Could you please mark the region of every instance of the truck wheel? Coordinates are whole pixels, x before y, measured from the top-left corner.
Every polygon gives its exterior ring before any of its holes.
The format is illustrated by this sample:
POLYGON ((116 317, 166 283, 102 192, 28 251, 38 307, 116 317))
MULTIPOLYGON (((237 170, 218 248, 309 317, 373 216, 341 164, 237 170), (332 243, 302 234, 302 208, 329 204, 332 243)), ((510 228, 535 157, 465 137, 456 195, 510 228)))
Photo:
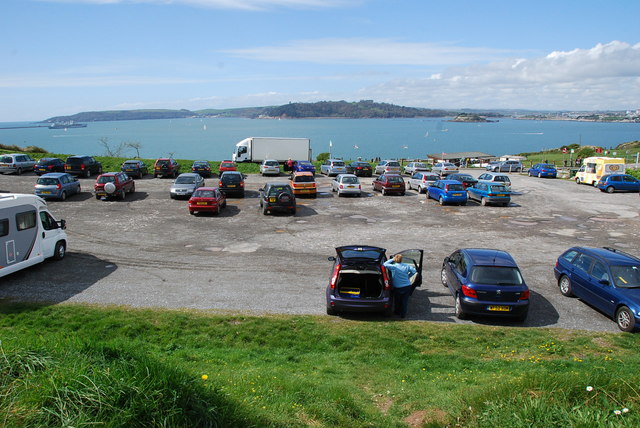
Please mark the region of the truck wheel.
POLYGON ((58 241, 55 246, 54 251, 53 259, 56 260, 62 260, 64 257, 66 253, 66 244, 62 241, 58 241))

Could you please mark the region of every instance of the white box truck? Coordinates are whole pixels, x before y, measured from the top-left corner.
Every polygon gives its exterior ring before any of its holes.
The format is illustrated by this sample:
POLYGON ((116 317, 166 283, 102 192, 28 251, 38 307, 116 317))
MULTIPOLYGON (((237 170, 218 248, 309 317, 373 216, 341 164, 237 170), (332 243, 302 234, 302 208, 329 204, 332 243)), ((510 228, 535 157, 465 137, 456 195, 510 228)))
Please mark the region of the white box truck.
POLYGON ((261 162, 265 160, 275 160, 283 162, 289 159, 296 160, 311 160, 311 154, 310 139, 306 138, 259 137, 249 137, 237 143, 232 158, 234 162, 261 162))
POLYGON ((47 204, 43 199, 35 195, 23 194, 0 193, 0 277, 1 277, 41 262, 48 258, 59 260, 65 256, 67 244, 67 238, 64 220, 57 221, 48 211, 47 204))

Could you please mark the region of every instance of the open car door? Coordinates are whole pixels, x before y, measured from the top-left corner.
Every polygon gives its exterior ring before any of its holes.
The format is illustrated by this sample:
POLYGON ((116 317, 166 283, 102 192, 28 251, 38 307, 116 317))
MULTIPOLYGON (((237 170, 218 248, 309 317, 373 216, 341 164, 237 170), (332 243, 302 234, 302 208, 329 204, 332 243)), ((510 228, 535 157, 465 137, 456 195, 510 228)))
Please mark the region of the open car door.
POLYGON ((410 278, 411 283, 411 287, 414 288, 421 286, 422 281, 422 277, 423 257, 424 250, 418 249, 411 249, 407 250, 404 250, 396 254, 401 254, 403 258, 403 263, 411 264, 415 268, 417 272, 414 276, 410 278))

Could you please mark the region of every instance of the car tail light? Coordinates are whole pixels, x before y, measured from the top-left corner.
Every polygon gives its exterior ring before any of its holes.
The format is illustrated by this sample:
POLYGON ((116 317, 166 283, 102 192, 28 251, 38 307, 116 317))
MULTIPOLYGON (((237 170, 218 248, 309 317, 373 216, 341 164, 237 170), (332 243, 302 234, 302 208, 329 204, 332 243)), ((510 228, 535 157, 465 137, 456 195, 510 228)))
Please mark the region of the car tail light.
POLYGON ((239 186, 240 184, 240 187, 244 187, 244 182, 240 182, 239 186))
POLYGON ((85 165, 83 164, 81 164, 80 167, 81 170, 84 170, 85 169, 85 165))
POLYGON ((340 264, 336 264, 330 283, 330 287, 331 289, 335 289, 335 287, 339 273, 341 266, 340 264))
POLYGON ((525 300, 529 299, 530 295, 530 291, 528 290, 524 290, 526 291, 523 291, 519 298, 519 300, 525 300))
POLYGON ((469 287, 463 284, 461 289, 464 296, 474 298, 478 299, 477 293, 476 291, 469 287))
POLYGON ((381 266, 382 276, 383 274, 384 289, 386 290, 390 290, 391 287, 388 276, 385 266, 381 266))
POLYGON ((222 187, 223 186, 223 182, 221 181, 219 181, 219 186, 217 187, 222 187))
POLYGON ((52 165, 50 165, 46 168, 51 169, 53 169, 54 166, 52 165))
POLYGON ((340 184, 339 187, 341 189, 343 189, 344 188, 342 184, 340 184))
POLYGON ((61 184, 59 182, 56 186, 56 187, 58 190, 62 188, 61 184))

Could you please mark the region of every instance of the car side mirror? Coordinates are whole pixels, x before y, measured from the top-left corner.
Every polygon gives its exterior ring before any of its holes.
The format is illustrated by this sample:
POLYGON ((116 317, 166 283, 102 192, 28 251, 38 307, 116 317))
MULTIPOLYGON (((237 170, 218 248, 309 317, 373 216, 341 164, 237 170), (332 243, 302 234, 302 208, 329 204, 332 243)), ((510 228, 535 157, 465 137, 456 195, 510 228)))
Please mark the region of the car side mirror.
POLYGON ((336 259, 334 256, 329 256, 328 259, 330 261, 334 261, 335 263, 336 259))
POLYGON ((63 219, 62 219, 57 222, 57 224, 59 229, 66 229, 66 221, 63 219))
POLYGON ((449 257, 445 257, 444 259, 444 263, 448 263, 450 261, 449 257))
POLYGON ((610 284, 609 280, 603 279, 602 278, 599 282, 599 284, 607 286, 611 285, 610 284))

